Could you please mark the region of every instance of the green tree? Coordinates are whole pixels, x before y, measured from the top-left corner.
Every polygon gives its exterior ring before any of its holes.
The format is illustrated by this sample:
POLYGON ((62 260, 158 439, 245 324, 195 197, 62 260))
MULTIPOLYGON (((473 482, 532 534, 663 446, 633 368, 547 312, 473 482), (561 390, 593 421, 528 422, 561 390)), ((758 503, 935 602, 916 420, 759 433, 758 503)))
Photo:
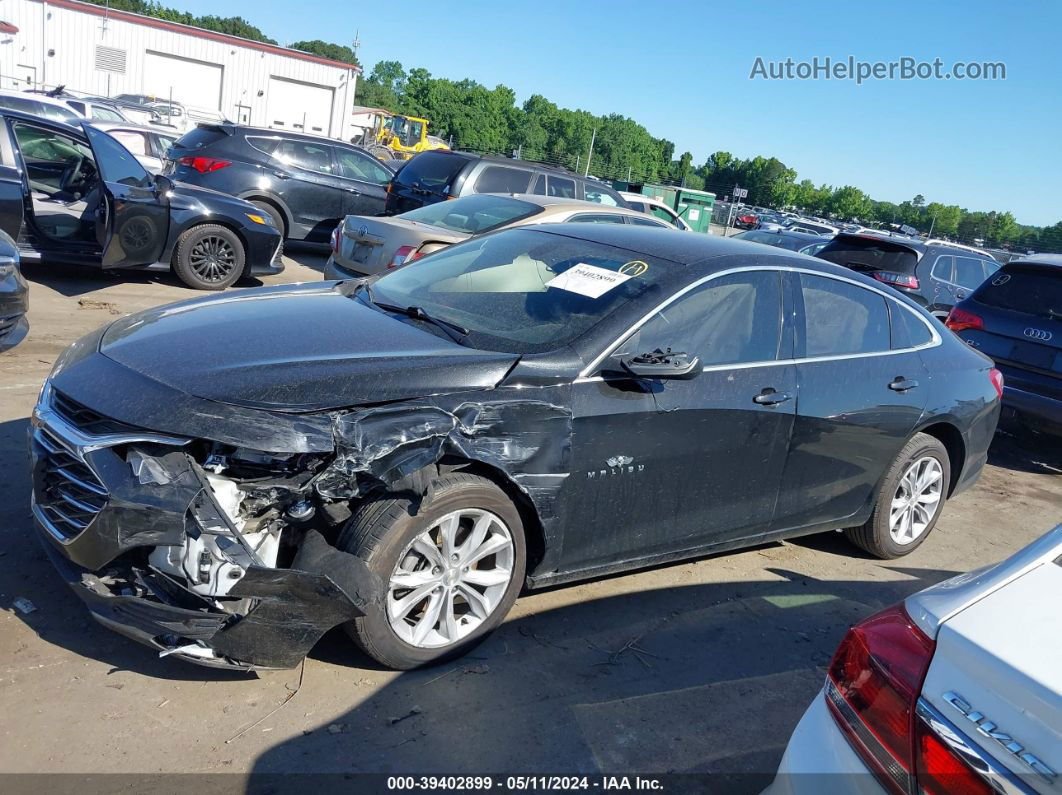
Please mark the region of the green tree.
POLYGON ((844 186, 835 190, 828 203, 829 212, 844 220, 854 220, 865 221, 871 215, 873 204, 869 197, 861 190, 852 186, 844 186))
POLYGON ((352 49, 348 46, 325 42, 319 39, 291 43, 290 48, 360 67, 359 63, 352 49))

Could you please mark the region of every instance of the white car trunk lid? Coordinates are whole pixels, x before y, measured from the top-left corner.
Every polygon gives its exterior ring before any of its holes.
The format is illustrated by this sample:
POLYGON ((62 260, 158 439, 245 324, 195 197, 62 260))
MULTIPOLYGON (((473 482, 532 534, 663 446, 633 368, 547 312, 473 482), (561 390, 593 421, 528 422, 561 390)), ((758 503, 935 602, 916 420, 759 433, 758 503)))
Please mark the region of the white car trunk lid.
POLYGON ((946 619, 938 629, 936 650, 923 687, 923 697, 987 754, 1037 792, 1062 794, 1062 565, 1057 561, 1043 562, 946 619), (1037 769, 1037 762, 1057 774, 1053 777, 1037 769))

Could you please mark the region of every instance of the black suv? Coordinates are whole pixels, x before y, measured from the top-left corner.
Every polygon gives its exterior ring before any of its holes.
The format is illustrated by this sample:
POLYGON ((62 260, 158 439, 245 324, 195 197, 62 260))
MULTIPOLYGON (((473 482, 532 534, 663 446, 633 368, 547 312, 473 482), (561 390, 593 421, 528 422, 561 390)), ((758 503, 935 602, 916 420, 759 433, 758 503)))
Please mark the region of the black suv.
POLYGON ((348 215, 375 215, 383 212, 386 186, 392 175, 392 170, 362 149, 329 139, 232 124, 202 124, 178 139, 168 151, 164 173, 180 181, 217 190, 249 201, 271 217, 286 239, 326 242, 341 219, 348 215))
POLYGON ((945 324, 969 345, 992 358, 1004 377, 1003 406, 1004 417, 1022 428, 1062 437, 1062 255, 1042 254, 1009 262, 970 296, 952 309, 945 324))
POLYGON ((404 164, 394 175, 388 188, 385 214, 392 215, 406 212, 428 204, 475 193, 531 194, 585 200, 611 206, 630 207, 617 192, 602 182, 566 170, 528 161, 469 153, 436 150, 419 154, 404 164))
POLYGON ((921 240, 869 234, 840 233, 814 256, 862 272, 910 297, 939 319, 944 319, 952 307, 971 293, 988 277, 1000 269, 1000 264, 985 252, 940 240, 921 240))

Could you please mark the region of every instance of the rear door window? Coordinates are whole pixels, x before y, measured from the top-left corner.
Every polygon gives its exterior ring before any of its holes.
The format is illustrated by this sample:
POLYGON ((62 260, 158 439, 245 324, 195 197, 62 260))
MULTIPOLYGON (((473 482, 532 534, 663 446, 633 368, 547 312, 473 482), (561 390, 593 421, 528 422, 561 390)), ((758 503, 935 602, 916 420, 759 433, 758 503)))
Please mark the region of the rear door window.
POLYGON ((121 122, 125 120, 120 114, 108 108, 100 106, 92 106, 91 118, 99 120, 121 122))
POLYGON ((576 199, 576 185, 574 180, 550 175, 548 178, 548 196, 576 199))
POLYGON ((890 321, 885 297, 849 282, 801 273, 799 277, 804 306, 805 332, 805 357, 817 357, 873 353, 891 350, 890 321))
POLYGON ((526 193, 530 183, 532 172, 524 170, 503 166, 490 165, 483 169, 475 184, 475 192, 480 193, 526 193))
POLYGON ((330 146, 313 142, 300 141, 288 139, 281 139, 273 152, 273 158, 286 165, 320 173, 329 174, 333 173, 332 155, 330 146))
POLYGON ((648 217, 644 218, 634 217, 627 216, 629 223, 636 225, 653 227, 658 228, 675 228, 671 225, 648 217))
POLYGON ((985 275, 984 269, 981 259, 971 257, 955 256, 955 277, 954 281, 957 285, 970 290, 974 290, 984 281, 985 275))
POLYGON ((535 195, 546 195, 545 180, 545 176, 540 174, 536 178, 532 192, 535 195))

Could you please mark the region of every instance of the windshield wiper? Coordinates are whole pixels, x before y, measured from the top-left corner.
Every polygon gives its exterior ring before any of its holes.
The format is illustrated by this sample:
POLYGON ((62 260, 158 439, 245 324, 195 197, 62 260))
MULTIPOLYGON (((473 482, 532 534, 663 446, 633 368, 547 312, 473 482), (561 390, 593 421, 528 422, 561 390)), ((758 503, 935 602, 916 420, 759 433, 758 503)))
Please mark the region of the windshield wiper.
POLYGON ((402 315, 431 324, 442 330, 454 341, 459 343, 470 334, 470 330, 455 323, 432 316, 423 307, 417 306, 402 307, 397 305, 379 302, 374 299, 370 288, 366 285, 365 294, 369 301, 380 309, 402 315))

